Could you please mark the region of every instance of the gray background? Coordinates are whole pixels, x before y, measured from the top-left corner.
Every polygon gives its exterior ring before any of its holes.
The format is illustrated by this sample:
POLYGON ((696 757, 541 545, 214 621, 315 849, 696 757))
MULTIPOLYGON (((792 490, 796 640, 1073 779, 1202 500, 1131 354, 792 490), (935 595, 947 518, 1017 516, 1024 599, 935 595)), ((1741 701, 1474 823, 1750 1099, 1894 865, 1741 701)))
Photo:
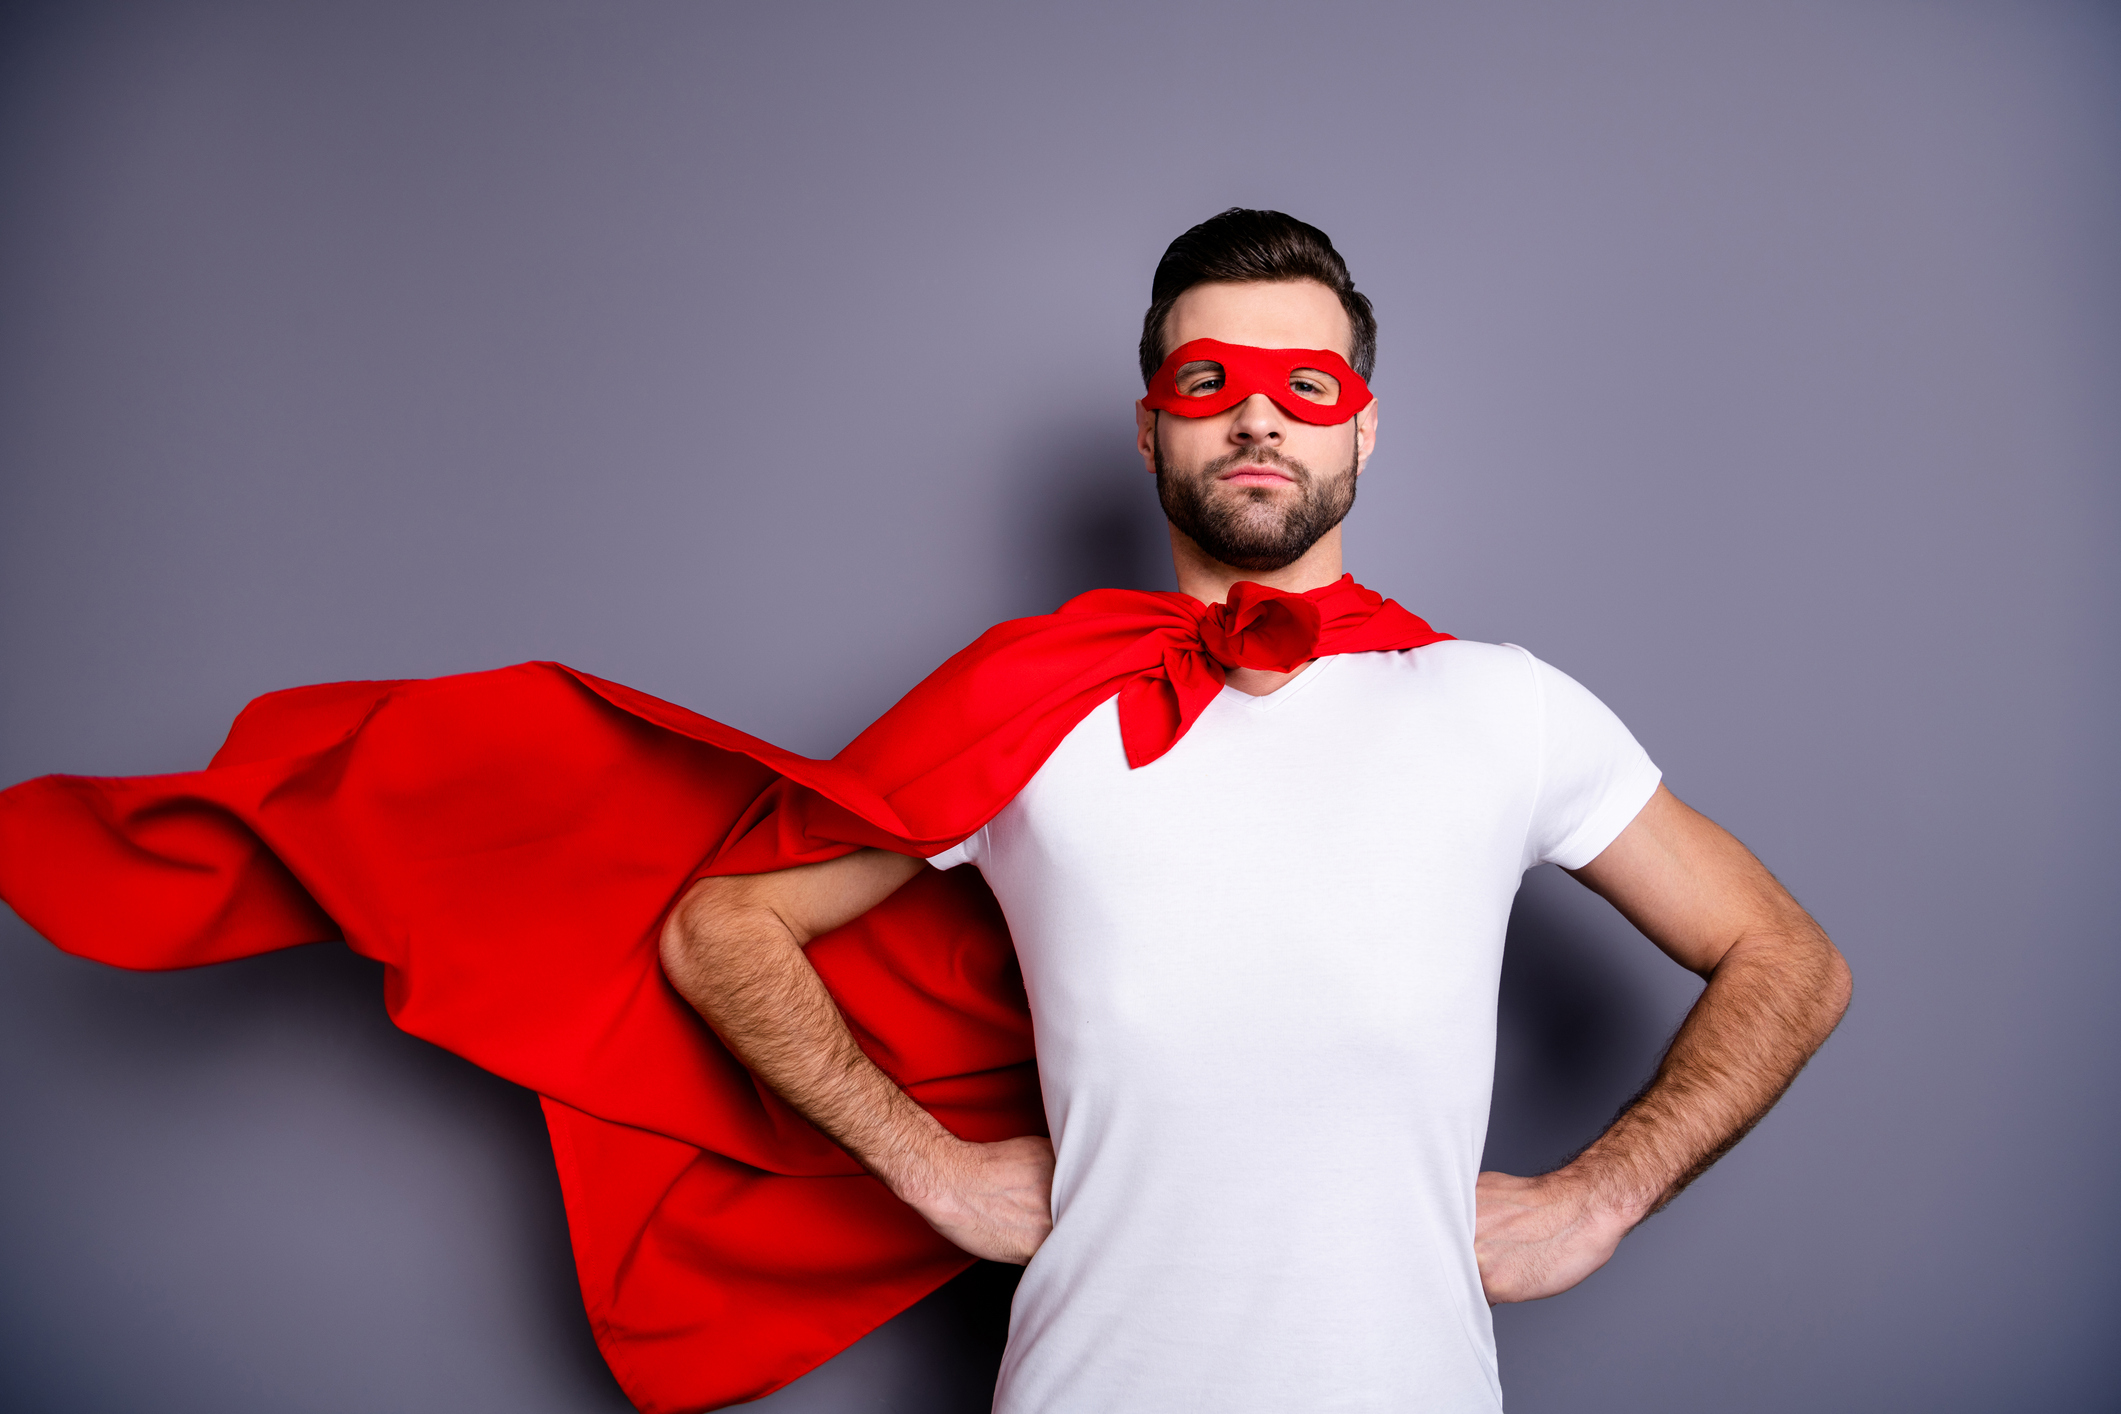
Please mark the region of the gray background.
MULTIPOLYGON (((2116 1407, 2115 922, 2106 837, 2116 792, 2116 453, 2121 450, 2121 18, 2111 6, 2048 3, 1201 5, 75 4, 7 10, 0 75, 0 779, 196 767, 247 697, 301 681, 446 673, 551 656, 824 754, 981 627, 1100 583, 1167 584, 1154 499, 1131 453, 1132 345, 1154 259, 1178 230, 1230 203, 1283 207, 1330 230, 1382 314, 1382 440, 1348 533, 1358 575, 1459 635, 1520 641, 1590 684, 1630 722, 1681 793, 1751 842, 1845 947, 1858 977, 1854 1012, 1778 1113, 1578 1292, 1497 1315, 1512 1411, 2063 1411, 2116 1407)), ((387 1026, 373 968, 334 945, 188 974, 129 976, 61 956, 0 914, 0 1406, 31 1411, 610 1411, 624 1406, 589 1343, 531 1098, 387 1026)), ((1534 873, 1513 924, 1490 1164, 1539 1169, 1583 1143, 1639 1082, 1696 988, 1565 875, 1534 873)), ((930 1301, 767 1404, 778 1411, 980 1409, 1006 1280, 990 1270, 930 1301)))

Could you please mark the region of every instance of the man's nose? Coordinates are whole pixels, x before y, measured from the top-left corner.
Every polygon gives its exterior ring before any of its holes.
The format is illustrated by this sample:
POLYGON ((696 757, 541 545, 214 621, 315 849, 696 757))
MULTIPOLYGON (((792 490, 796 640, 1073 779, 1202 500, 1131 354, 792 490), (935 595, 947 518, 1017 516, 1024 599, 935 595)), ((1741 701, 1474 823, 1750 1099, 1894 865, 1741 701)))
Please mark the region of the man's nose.
POLYGON ((1285 416, 1276 404, 1263 393, 1254 393, 1240 404, 1231 431, 1232 439, 1246 446, 1274 446, 1284 439, 1285 416))

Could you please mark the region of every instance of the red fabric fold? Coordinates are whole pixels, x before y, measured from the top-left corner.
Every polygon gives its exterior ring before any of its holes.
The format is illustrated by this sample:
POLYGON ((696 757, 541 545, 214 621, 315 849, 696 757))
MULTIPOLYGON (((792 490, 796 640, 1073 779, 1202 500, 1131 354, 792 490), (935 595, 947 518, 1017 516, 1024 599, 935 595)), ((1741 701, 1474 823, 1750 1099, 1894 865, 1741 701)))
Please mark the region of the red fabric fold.
MULTIPOLYGON (((336 937, 385 966, 385 1003, 396 1024, 542 1095, 586 1303, 599 1347, 642 1411, 713 1408, 769 1393, 842 1349, 970 1263, 736 1062, 663 978, 656 954, 662 917, 692 877, 769 870, 873 846, 927 856, 958 842, 992 818, 1090 709, 1116 694, 1130 762, 1143 767, 1175 747, 1236 665, 1283 670, 1321 654, 1417 647, 1447 637, 1348 579, 1300 597, 1240 584, 1223 607, 1176 595, 1099 590, 1045 616, 1001 624, 941 667, 831 761, 810 760, 631 689, 548 663, 425 681, 330 684, 271 694, 247 706, 206 771, 142 778, 43 777, 0 793, 0 897, 58 947, 122 967, 175 969, 336 937)), ((1006 926, 975 871, 924 874, 808 951, 866 1053, 956 1134, 981 1141, 1043 1131, 1028 1018, 1006 926)))

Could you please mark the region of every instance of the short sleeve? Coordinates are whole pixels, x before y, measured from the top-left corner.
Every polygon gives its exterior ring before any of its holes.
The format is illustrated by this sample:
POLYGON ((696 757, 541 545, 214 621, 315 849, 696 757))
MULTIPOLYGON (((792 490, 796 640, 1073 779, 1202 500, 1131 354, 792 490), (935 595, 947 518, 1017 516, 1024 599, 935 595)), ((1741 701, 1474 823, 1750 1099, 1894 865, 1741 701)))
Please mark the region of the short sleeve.
POLYGON ((979 864, 984 851, 987 831, 983 828, 958 844, 936 855, 928 856, 928 863, 936 869, 947 870, 965 864, 979 864))
POLYGON ((1539 696, 1540 738, 1539 779, 1527 845, 1527 865, 1540 860, 1573 870, 1591 862, 1629 825, 1654 794, 1662 774, 1617 716, 1584 687, 1562 672, 1528 654, 1539 696))

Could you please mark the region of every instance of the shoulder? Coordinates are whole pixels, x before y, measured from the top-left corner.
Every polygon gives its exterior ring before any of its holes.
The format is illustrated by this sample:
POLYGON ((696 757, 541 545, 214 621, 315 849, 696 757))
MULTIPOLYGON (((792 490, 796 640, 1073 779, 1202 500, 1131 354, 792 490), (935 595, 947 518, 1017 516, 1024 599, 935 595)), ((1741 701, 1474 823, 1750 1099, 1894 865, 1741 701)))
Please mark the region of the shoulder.
POLYGON ((1333 670, 1333 699, 1364 703, 1395 721, 1423 723, 1423 728, 1502 745, 1537 737, 1543 712, 1543 689, 1537 659, 1515 646, 1453 639, 1408 649, 1348 654, 1333 670))
POLYGON ((1457 692, 1477 694, 1496 692, 1518 695, 1537 691, 1537 672, 1543 665, 1526 650, 1513 644, 1495 644, 1459 639, 1450 639, 1414 648, 1345 655, 1355 674, 1377 680, 1391 680, 1457 692))

